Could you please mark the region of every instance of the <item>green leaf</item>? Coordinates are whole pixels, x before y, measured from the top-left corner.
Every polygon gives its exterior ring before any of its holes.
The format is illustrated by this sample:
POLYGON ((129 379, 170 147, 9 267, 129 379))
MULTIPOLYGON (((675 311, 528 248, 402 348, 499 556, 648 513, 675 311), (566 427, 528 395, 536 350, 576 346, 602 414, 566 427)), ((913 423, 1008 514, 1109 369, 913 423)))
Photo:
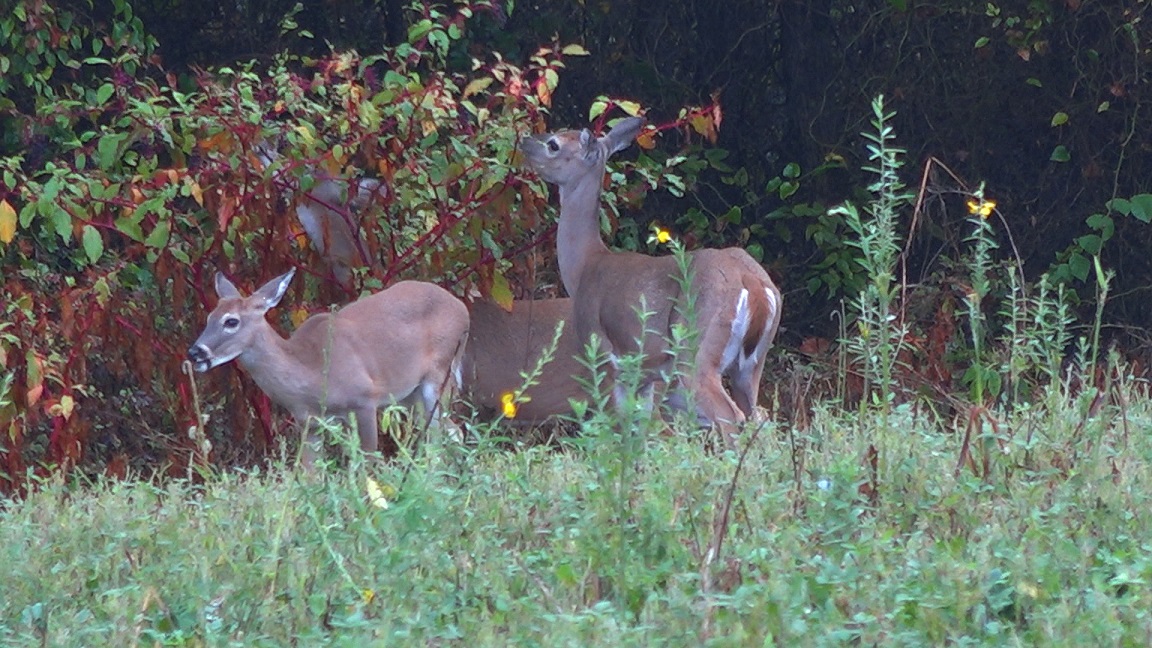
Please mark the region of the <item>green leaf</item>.
POLYGON ((127 136, 125 133, 111 133, 103 136, 100 140, 97 147, 99 168, 103 170, 109 170, 117 160, 119 154, 120 146, 127 136))
POLYGON ((119 217, 114 223, 117 230, 135 241, 140 242, 144 241, 144 235, 138 221, 124 217, 119 217))
POLYGON ((1028 78, 1026 81, 1027 84, 1038 88, 1043 87, 1042 83, 1039 79, 1035 78, 1028 78))
POLYGON ((146 246, 159 249, 165 246, 168 242, 170 231, 170 222, 167 220, 160 220, 144 242, 146 246))
POLYGON ((1131 207, 1130 214, 1137 219, 1144 223, 1149 223, 1152 219, 1152 194, 1137 194, 1130 199, 1131 207))
POLYGON ((31 223, 38 210, 36 202, 27 202, 20 212, 19 219, 19 223, 22 228, 27 228, 31 223))
POLYGON ((1054 114, 1051 119, 1051 126, 1056 127, 1060 126, 1068 122, 1069 117, 1066 113, 1061 111, 1054 114))
POLYGON ((799 183, 788 181, 783 183, 782 183, 779 189, 779 195, 780 199, 784 200, 792 196, 799 188, 799 183))
POLYGON ((1099 231, 1102 241, 1107 241, 1114 235, 1114 222, 1112 218, 1105 214, 1096 213, 1088 217, 1085 222, 1091 228, 1099 231))
POLYGON ((1130 215, 1132 208, 1131 202, 1129 200, 1122 198, 1116 198, 1105 203, 1106 207, 1123 215, 1130 215))
POLYGON ((705 150, 704 155, 711 167, 721 172, 727 173, 732 171, 731 167, 723 161, 728 157, 729 153, 726 149, 715 148, 705 150))
POLYGON ((1077 238, 1076 241, 1078 246, 1088 254, 1095 255, 1099 254, 1102 246, 1103 240, 1101 236, 1094 234, 1089 234, 1077 238))
POLYGON ((82 240, 82 245, 86 255, 90 264, 95 264, 102 256, 104 247, 102 238, 98 230, 91 225, 85 225, 83 229, 82 240))
POLYGON ((1080 253, 1073 253, 1068 260, 1069 269, 1072 275, 1078 280, 1083 281, 1087 278, 1091 265, 1090 260, 1080 253))
POLYGON ((785 178, 794 179, 799 177, 801 172, 800 165, 794 162, 790 162, 785 168, 782 174, 785 178))
POLYGON ((114 93, 115 89, 112 83, 105 83, 96 91, 96 106, 103 106, 114 93))
POLYGON ((977 39, 974 45, 974 48, 978 49, 986 46, 990 41, 989 37, 982 36, 977 39))
POLYGON ((425 18, 409 27, 408 34, 408 43, 414 43, 429 33, 432 29, 434 25, 430 19, 425 18))
POLYGON ((72 216, 65 210, 54 205, 53 204, 51 216, 57 234, 61 240, 67 242, 71 240, 72 236, 72 216))
POLYGON ((1070 154, 1067 148, 1063 145, 1059 145, 1053 149, 1049 160, 1056 162, 1068 162, 1070 159, 1070 154))

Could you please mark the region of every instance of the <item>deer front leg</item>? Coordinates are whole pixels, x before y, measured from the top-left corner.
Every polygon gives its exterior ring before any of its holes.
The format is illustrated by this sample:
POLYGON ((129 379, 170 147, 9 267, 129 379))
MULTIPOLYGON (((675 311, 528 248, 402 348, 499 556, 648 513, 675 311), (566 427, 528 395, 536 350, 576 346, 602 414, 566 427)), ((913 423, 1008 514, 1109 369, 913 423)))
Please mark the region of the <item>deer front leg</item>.
POLYGON ((302 467, 307 471, 312 471, 316 457, 320 451, 322 443, 315 423, 312 418, 305 413, 294 414, 301 432, 301 455, 300 462, 302 467))

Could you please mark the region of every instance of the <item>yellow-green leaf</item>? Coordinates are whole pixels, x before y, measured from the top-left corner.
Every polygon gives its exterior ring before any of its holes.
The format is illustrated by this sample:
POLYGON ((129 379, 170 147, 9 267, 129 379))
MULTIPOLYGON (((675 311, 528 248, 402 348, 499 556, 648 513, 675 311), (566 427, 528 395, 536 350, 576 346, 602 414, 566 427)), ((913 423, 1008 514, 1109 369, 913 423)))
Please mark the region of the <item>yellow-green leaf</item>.
POLYGON ((617 103, 620 108, 630 116, 638 116, 641 109, 641 105, 638 102, 625 100, 617 103))
POLYGON ((13 240, 17 225, 17 215, 15 210, 6 199, 0 202, 0 242, 7 244, 13 240))
POLYGON ((463 97, 466 98, 484 91, 493 82, 493 78, 489 77, 482 77, 473 80, 467 84, 463 92, 463 97))
POLYGON ((589 121, 592 121, 599 117, 607 109, 607 101, 602 98, 599 98, 592 103, 589 112, 589 121))
POLYGON ((1051 126, 1054 127, 1060 126, 1068 122, 1069 116, 1064 112, 1058 112, 1053 115, 1051 122, 1051 126))
POLYGON ((511 311, 513 306, 513 296, 507 279, 500 271, 495 271, 493 277, 493 284, 491 290, 491 294, 494 301, 500 306, 507 311, 511 311))
POLYGON ((589 52, 579 44, 570 44, 564 46, 561 51, 563 55, 572 56, 585 56, 589 55, 589 52))

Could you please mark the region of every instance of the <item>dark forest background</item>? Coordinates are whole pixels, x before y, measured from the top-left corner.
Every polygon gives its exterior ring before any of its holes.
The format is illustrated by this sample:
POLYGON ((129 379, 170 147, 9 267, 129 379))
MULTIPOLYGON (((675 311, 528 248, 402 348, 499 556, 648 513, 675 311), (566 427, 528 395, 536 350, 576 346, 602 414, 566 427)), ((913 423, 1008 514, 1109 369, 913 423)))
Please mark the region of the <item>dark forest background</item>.
MULTIPOLYGON (((670 2, 539 0, 495 10, 476 21, 469 45, 521 61, 557 34, 561 43, 581 43, 592 55, 570 61, 555 94, 552 122, 557 126, 583 126, 589 105, 599 94, 638 99, 656 118, 671 119, 679 106, 719 96, 725 115, 716 146, 731 152, 730 165, 748 170, 748 188, 761 187, 792 161, 808 172, 833 159, 845 159, 844 172, 830 173, 807 185, 791 202, 836 203, 857 186, 870 99, 883 93, 897 115, 894 126, 908 154, 907 182, 914 185, 930 157, 938 160, 971 186, 986 181, 1032 277, 1067 261, 1079 238, 1096 231, 1085 222, 1114 198, 1128 198, 1149 191, 1149 120, 1144 118, 1150 31, 1145 3, 1039 2, 789 1, 751 0, 670 2)), ((228 64, 252 58, 266 59, 283 49, 322 57, 331 48, 369 52, 404 41, 410 20, 405 1, 305 3, 295 18, 315 38, 280 37, 277 21, 292 11, 295 1, 134 3, 136 12, 160 44, 158 51, 170 69, 228 64)), ((1109 307, 1110 319, 1146 328, 1152 313, 1145 288, 1152 283, 1149 226, 1134 218, 1115 218, 1116 235, 1099 250, 1105 265, 1117 271, 1118 289, 1109 307)), ((805 244, 804 221, 786 222, 787 237, 768 237, 762 243, 790 293, 805 287, 806 269, 823 261, 819 247, 805 244)), ((919 272, 931 272, 933 257, 953 254, 959 242, 945 211, 929 211, 917 239, 919 272)), ((713 213, 747 201, 740 188, 718 182, 699 194, 713 213)), ((779 218, 780 202, 762 194, 750 210, 761 218, 779 218)), ((935 172, 927 179, 933 199, 957 187, 952 179, 935 172)), ((819 302, 789 313, 794 326, 828 307, 819 302)))
MULTIPOLYGON (((985 196, 995 200, 999 259, 1021 265, 1027 282, 1047 273, 1065 285, 1074 306, 1085 319, 1097 311, 1099 291, 1091 259, 1116 273, 1104 306, 1105 336, 1135 358, 1146 351, 1152 264, 1152 176, 1147 95, 1152 33, 1149 3, 1016 0, 993 2, 890 0, 684 0, 679 2, 554 0, 502 2, 136 0, 130 1, 7 0, 0 37, 0 156, 6 158, 0 196, 21 225, 0 247, 7 324, 0 363, 17 398, 0 411, 0 423, 10 427, 8 453, 82 461, 63 439, 100 438, 111 456, 169 458, 179 439, 143 444, 112 431, 130 423, 153 437, 189 416, 175 360, 201 313, 173 323, 181 309, 202 307, 209 273, 198 268, 226 257, 240 270, 231 242, 216 243, 187 258, 147 240, 150 215, 136 242, 100 228, 93 237, 79 224, 57 224, 30 185, 60 172, 52 162, 84 150, 90 159, 105 152, 86 132, 107 134, 119 123, 113 111, 95 111, 92 97, 132 107, 130 86, 203 92, 222 68, 261 75, 276 65, 336 80, 344 70, 317 62, 438 46, 421 24, 450 23, 440 57, 397 54, 377 66, 410 64, 423 83, 439 71, 465 79, 481 60, 528 66, 541 47, 577 44, 589 53, 540 63, 559 74, 545 113, 527 113, 552 127, 585 126, 597 98, 640 103, 652 123, 672 125, 657 148, 667 157, 680 147, 707 163, 687 171, 688 193, 653 191, 620 213, 620 245, 638 247, 648 221, 675 222, 691 244, 739 244, 756 252, 786 294, 784 353, 837 335, 838 323, 827 317, 864 282, 843 224, 827 215, 827 207, 867 194, 866 151, 861 133, 870 129, 872 99, 883 94, 899 144, 907 150, 901 176, 917 199, 904 213, 906 284, 934 287, 926 318, 939 314, 940 295, 964 293, 966 199, 983 182, 985 196), (98 362, 97 342, 80 342, 82 329, 101 342, 116 338, 110 329, 131 330, 138 348, 125 360, 98 362), (75 403, 100 393, 126 414, 76 425, 68 415, 75 403), (67 242, 61 246, 31 227, 40 217, 67 242), (144 262, 163 264, 171 253, 173 266, 139 278, 144 262), (709 116, 712 132, 685 126, 700 111, 709 116), (127 251, 101 274, 98 260, 115 251, 127 251), (162 373, 128 381, 141 365, 162 373), (148 286, 158 286, 159 302, 148 302, 148 286), (60 294, 75 295, 75 304, 57 305, 60 294), (107 43, 99 54, 91 54, 91 39, 107 43), (114 287, 100 283, 115 267, 114 287), (107 308, 108 297, 132 312, 107 308), (100 367, 79 367, 78 354, 100 367), (74 312, 103 312, 86 321, 74 312)), ((196 169, 204 138, 179 154, 157 154, 145 144, 120 147, 159 159, 154 168, 196 169)), ((515 197, 548 217, 547 195, 515 197)), ((360 139, 360 162, 383 159, 360 139)), ((503 279, 479 270, 484 293, 503 279)), ((127 181, 100 181, 132 199, 127 181)), ((289 111, 272 119, 307 120, 306 113, 289 111)), ((252 283, 269 274, 249 261, 252 283)), ((344 130, 320 131, 330 147, 344 130)), ((197 195, 201 220, 215 218, 197 195)), ((251 138, 242 119, 229 128, 251 138)), ((511 94, 491 95, 509 107, 511 94)))

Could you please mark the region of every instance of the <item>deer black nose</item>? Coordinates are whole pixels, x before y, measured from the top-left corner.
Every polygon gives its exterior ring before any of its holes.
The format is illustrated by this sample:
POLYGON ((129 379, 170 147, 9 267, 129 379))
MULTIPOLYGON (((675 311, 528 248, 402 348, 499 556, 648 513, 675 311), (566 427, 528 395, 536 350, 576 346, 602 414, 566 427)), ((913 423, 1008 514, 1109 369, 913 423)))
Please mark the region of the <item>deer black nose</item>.
POLYGON ((198 345, 194 345, 188 349, 187 355, 188 359, 194 363, 204 362, 208 360, 208 354, 205 348, 198 345))

